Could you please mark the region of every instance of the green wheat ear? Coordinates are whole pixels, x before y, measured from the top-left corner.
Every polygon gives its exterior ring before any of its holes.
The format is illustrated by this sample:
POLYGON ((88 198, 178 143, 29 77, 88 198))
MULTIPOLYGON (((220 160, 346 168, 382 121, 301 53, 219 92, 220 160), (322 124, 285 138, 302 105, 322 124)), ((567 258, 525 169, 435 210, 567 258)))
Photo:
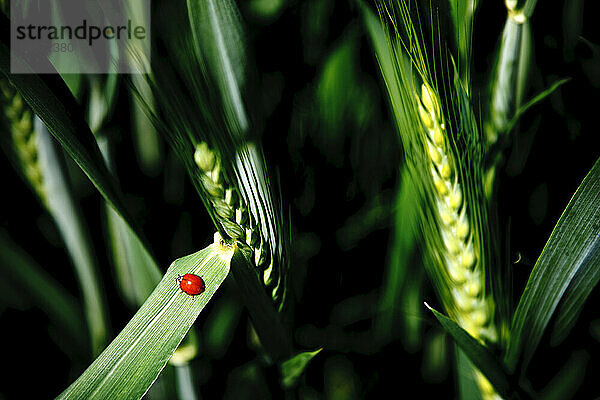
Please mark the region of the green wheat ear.
POLYGON ((526 83, 528 72, 530 67, 529 62, 531 50, 531 33, 528 18, 533 11, 534 4, 526 12, 525 8, 517 9, 517 0, 506 0, 507 16, 498 51, 496 66, 492 76, 489 110, 490 114, 485 124, 485 130, 488 147, 494 145, 502 136, 506 134, 511 120, 521 104, 526 83))
MULTIPOLYGON (((469 220, 469 205, 465 199, 463 185, 459 179, 461 172, 455 158, 450 150, 450 143, 440 109, 439 97, 425 82, 421 88, 421 96, 416 95, 420 118, 423 124, 426 147, 424 151, 429 155, 430 175, 435 187, 433 194, 439 235, 434 245, 430 246, 430 258, 438 260, 438 279, 443 279, 446 293, 442 295, 442 300, 449 311, 457 321, 469 334, 483 343, 495 343, 498 339, 497 332, 494 322, 494 305, 492 297, 485 294, 485 271, 483 251, 475 241, 478 233, 469 220)), ((478 370, 476 380, 484 400, 499 398, 490 383, 478 370)))
MULTIPOLYGON (((429 27, 414 17, 415 13, 404 0, 393 5, 382 1, 379 5, 380 17, 386 26, 387 54, 378 56, 389 93, 411 177, 419 193, 422 205, 419 219, 425 245, 425 265, 441 300, 450 316, 475 338, 485 344, 497 343, 498 337, 495 321, 495 304, 485 275, 490 259, 485 241, 487 220, 483 185, 481 177, 483 145, 468 99, 468 90, 461 81, 447 54, 442 51, 441 34, 431 32, 432 43, 440 48, 427 52, 422 35, 429 27), (391 70, 384 61, 391 61, 395 67, 391 70)), ((484 376, 476 370, 476 377, 481 395, 485 400, 496 398, 497 394, 484 376)), ((437 26, 432 17, 429 22, 432 27, 437 26)))
POLYGON ((282 265, 276 265, 277 261, 272 248, 273 238, 266 238, 246 202, 233 185, 227 183, 229 178, 223 172, 220 157, 204 142, 200 142, 196 147, 194 158, 196 164, 203 173, 199 178, 202 185, 208 195, 208 199, 215 213, 218 225, 222 226, 229 237, 247 245, 251 253, 250 259, 256 268, 264 285, 270 292, 271 297, 280 312, 284 304, 285 288, 283 280, 286 276, 281 269, 282 265))
POLYGON ((36 144, 37 136, 34 129, 34 117, 32 112, 18 92, 5 80, 0 80, 0 100, 10 133, 15 157, 25 178, 39 197, 43 204, 46 205, 46 195, 43 182, 43 173, 40 167, 38 159, 37 142, 36 144))
MULTIPOLYGON (((275 195, 260 147, 254 143, 259 141, 258 133, 250 128, 241 90, 245 77, 245 50, 240 40, 234 40, 243 30, 235 2, 228 0, 215 5, 214 1, 189 1, 186 9, 177 8, 178 3, 169 3, 176 14, 189 17, 190 25, 166 26, 165 35, 170 55, 154 62, 147 82, 152 89, 156 104, 151 108, 136 87, 132 88, 155 127, 183 162, 191 179, 219 233, 227 240, 235 240, 249 263, 256 267, 257 278, 278 310, 282 312, 285 301, 285 277, 287 269, 285 227, 282 222, 282 212, 275 195), (182 86, 175 82, 186 82, 182 86)), ((131 56, 139 62, 146 62, 142 55, 135 53, 131 56)))
POLYGON ((438 222, 438 228, 442 246, 432 250, 437 252, 441 259, 446 280, 449 284, 452 300, 449 306, 455 309, 455 314, 464 329, 477 339, 494 342, 498 339, 492 323, 493 309, 484 298, 485 277, 481 252, 474 240, 477 233, 472 227, 468 215, 468 205, 463 194, 463 186, 459 180, 460 174, 459 167, 450 149, 449 136, 441 113, 439 97, 425 82, 421 88, 421 96, 415 95, 418 104, 419 116, 423 124, 426 147, 424 150, 429 158, 430 177, 435 187, 433 195, 438 222))

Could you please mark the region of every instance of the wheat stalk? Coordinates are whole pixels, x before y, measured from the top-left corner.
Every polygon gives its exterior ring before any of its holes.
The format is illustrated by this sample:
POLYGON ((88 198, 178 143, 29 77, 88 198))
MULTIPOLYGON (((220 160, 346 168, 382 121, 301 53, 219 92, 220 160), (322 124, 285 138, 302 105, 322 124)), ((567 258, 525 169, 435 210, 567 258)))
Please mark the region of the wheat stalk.
POLYGON ((498 141, 500 136, 506 134, 511 119, 521 104, 528 71, 531 42, 531 35, 527 15, 520 9, 516 9, 516 0, 506 0, 507 18, 502 35, 500 49, 499 47, 497 65, 494 71, 490 102, 490 115, 485 127, 488 146, 492 146, 498 141))
POLYGON ((254 217, 234 186, 227 184, 227 176, 223 173, 221 160, 217 153, 210 149, 206 142, 197 143, 194 157, 195 163, 203 173, 200 177, 200 181, 206 192, 219 224, 224 229, 226 234, 233 239, 243 242, 250 248, 252 255, 251 260, 261 275, 261 282, 270 290, 273 302, 277 305, 280 311, 283 306, 285 291, 282 282, 284 276, 274 262, 276 262, 271 244, 264 236, 254 217))
POLYGON ((46 194, 43 182, 43 174, 39 164, 38 157, 36 133, 34 129, 34 116, 31 110, 25 103, 20 94, 5 80, 0 80, 0 90, 4 114, 8 123, 11 136, 13 149, 24 176, 44 205, 47 206, 46 199, 46 194))
MULTIPOLYGON (((429 170, 435 191, 433 195, 439 230, 443 245, 431 249, 437 253, 434 258, 441 261, 443 273, 449 278, 446 283, 450 290, 451 299, 443 299, 459 324, 470 334, 481 342, 496 342, 498 338, 494 322, 494 304, 492 298, 485 295, 485 271, 482 259, 482 251, 474 240, 476 233, 469 219, 468 208, 460 178, 458 166, 451 150, 438 95, 429 84, 423 83, 421 87, 421 95, 415 94, 419 117, 425 129, 425 152, 430 163, 429 170)), ((478 370, 476 379, 484 399, 499 398, 490 383, 478 370)))
POLYGON ((0 80, 0 98, 10 131, 9 150, 10 156, 40 199, 43 205, 55 221, 72 261, 80 284, 85 313, 88 325, 92 350, 95 353, 101 350, 106 340, 106 324, 103 298, 100 289, 96 263, 92 246, 90 242, 81 216, 74 200, 63 162, 61 150, 49 132, 41 123, 19 93, 8 81, 0 80))
POLYGON ((488 115, 484 124, 487 146, 491 151, 488 157, 492 160, 485 174, 484 185, 488 199, 492 194, 497 166, 502 154, 495 153, 497 145, 503 146, 511 127, 511 122, 517 111, 521 106, 529 72, 532 42, 532 35, 529 20, 535 8, 536 0, 528 0, 519 9, 517 0, 505 0, 507 15, 497 55, 496 65, 492 73, 490 81, 490 95, 488 107, 488 115))

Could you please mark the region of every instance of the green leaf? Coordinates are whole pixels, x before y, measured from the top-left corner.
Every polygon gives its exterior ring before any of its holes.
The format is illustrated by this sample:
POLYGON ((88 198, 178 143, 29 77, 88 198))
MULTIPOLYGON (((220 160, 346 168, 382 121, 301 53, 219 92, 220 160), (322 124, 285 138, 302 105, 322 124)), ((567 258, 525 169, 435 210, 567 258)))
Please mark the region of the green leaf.
POLYGON ((188 14, 198 59, 208 64, 210 70, 214 75, 223 99, 223 104, 227 120, 235 124, 231 128, 231 133, 245 133, 248 127, 248 121, 242 98, 241 87, 244 82, 245 57, 244 38, 241 27, 241 19, 235 3, 230 0, 187 0, 188 14))
MULTIPOLYGON (((361 8, 365 25, 373 46, 377 60, 381 69, 383 79, 387 88, 388 96, 397 120, 403 118, 402 107, 403 101, 399 82, 396 72, 396 64, 392 56, 390 48, 389 40, 386 36, 381 22, 364 2, 360 1, 361 8)), ((399 58, 404 54, 398 54, 399 58)))
MULTIPOLYGON (((10 65, 11 55, 8 44, 8 32, 9 22, 4 15, 0 15, 0 24, 3 28, 0 32, 0 71, 18 91, 27 103, 65 150, 80 167, 106 200, 128 223, 142 239, 141 230, 127 210, 125 204, 123 196, 116 182, 109 172, 102 158, 100 151, 93 135, 83 117, 84 113, 79 106, 67 86, 58 74, 10 74, 10 65)), ((11 57, 18 57, 14 53, 11 57)))
POLYGON ((178 399, 183 400, 197 400, 194 387, 194 382, 192 374, 192 368, 188 365, 174 367, 175 369, 177 381, 177 391, 178 399))
POLYGON ((459 400, 482 400, 482 394, 476 379, 475 371, 477 371, 477 369, 470 360, 468 356, 462 351, 458 345, 455 345, 456 363, 457 385, 459 400))
MULTIPOLYGON (((163 152, 162 143, 158 134, 150 119, 144 110, 144 105, 138 96, 133 96, 131 106, 133 110, 133 130, 135 147, 138 163, 146 175, 155 176, 160 173, 163 162, 163 152)), ((130 76, 132 84, 144 99, 151 111, 154 112, 154 107, 155 103, 150 85, 145 79, 144 75, 135 74, 130 76)))
POLYGON ((500 361, 486 348, 471 336, 454 321, 435 310, 426 303, 425 304, 433 313, 445 330, 450 334, 461 349, 468 357, 475 366, 484 374, 501 396, 508 397, 515 391, 511 386, 509 377, 500 361))
POLYGON ((539 343, 553 315, 557 312, 555 333, 562 338, 571 327, 590 293, 600 278, 600 196, 600 158, 585 178, 573 196, 554 229, 531 273, 514 315, 505 361, 510 371, 515 371, 518 366, 521 371, 525 370, 539 343))
MULTIPOLYGON (((152 255, 148 252, 134 232, 122 217, 106 204, 106 210, 107 228, 110 238, 114 266, 119 288, 123 297, 132 305, 139 306, 146 300, 161 279, 162 273, 152 255)), ((99 136, 97 142, 109 169, 114 175, 115 169, 111 152, 112 146, 108 136, 99 136)))
POLYGON ((377 317, 376 330, 380 339, 387 340, 398 335, 397 326, 402 325, 404 329, 401 335, 405 346, 411 351, 416 351, 421 342, 420 332, 421 320, 420 316, 422 307, 421 292, 422 282, 425 276, 421 263, 412 263, 411 259, 415 252, 415 235, 417 231, 418 213, 416 208, 420 206, 416 189, 407 167, 403 167, 401 171, 400 186, 394 208, 395 217, 394 226, 394 234, 390 251, 388 264, 384 281, 377 317))
POLYGON ((508 124, 507 129, 509 131, 512 129, 520 117, 533 106, 543 100, 564 84, 571 80, 569 78, 565 78, 555 82, 549 87, 528 101, 523 105, 519 107, 514 116, 508 124))
POLYGON ((240 290, 243 302, 248 309, 253 324, 264 348, 272 361, 277 361, 290 354, 291 350, 290 336, 284 327, 280 318, 280 314, 276 312, 270 298, 265 291, 262 282, 249 258, 252 254, 251 250, 242 244, 234 253, 231 263, 232 274, 240 290))
POLYGON ((289 359, 281 363, 282 386, 287 389, 293 386, 301 376, 308 364, 322 349, 321 348, 314 351, 308 351, 299 353, 293 356, 289 359))
POLYGON ((77 380, 60 395, 58 399, 139 399, 147 392, 198 316, 227 276, 234 247, 222 244, 219 239, 215 243, 198 252, 174 261, 155 290, 117 337, 77 380), (181 291, 176 281, 177 275, 191 273, 202 277, 206 286, 205 292, 194 297, 187 295, 181 291))
POLYGON ((107 334, 108 324, 101 288, 101 281, 93 248, 83 215, 73 195, 62 152, 59 146, 43 124, 36 117, 35 124, 37 150, 40 168, 43 172, 43 182, 47 207, 58 228, 72 261, 81 289, 85 314, 90 334, 92 354, 97 355, 105 346, 108 340, 107 334))
POLYGON ((470 80, 469 75, 470 61, 470 57, 472 45, 472 31, 474 15, 478 5, 478 0, 449 0, 451 14, 454 27, 454 38, 458 51, 458 61, 461 81, 467 84, 470 80))
POLYGON ((210 358, 217 359, 221 359, 226 353, 233 339, 237 324, 238 324, 242 313, 242 308, 240 302, 236 300, 233 296, 225 296, 213 305, 213 310, 207 319, 203 329, 204 335, 204 351, 210 358))
MULTIPOLYGON (((87 103, 87 112, 90 130, 94 133, 98 133, 109 120, 116 103, 116 94, 119 88, 119 75, 114 70, 109 73, 104 75, 91 75, 87 76, 87 81, 90 93, 87 103)), ((113 55, 114 59, 118 59, 118 55, 113 55)))
POLYGON ((106 206, 108 232, 110 233, 113 260, 117 274, 116 274, 122 294, 130 303, 139 306, 145 301, 161 279, 161 272, 152 256, 148 253, 138 238, 131 229, 119 215, 111 208, 106 206))

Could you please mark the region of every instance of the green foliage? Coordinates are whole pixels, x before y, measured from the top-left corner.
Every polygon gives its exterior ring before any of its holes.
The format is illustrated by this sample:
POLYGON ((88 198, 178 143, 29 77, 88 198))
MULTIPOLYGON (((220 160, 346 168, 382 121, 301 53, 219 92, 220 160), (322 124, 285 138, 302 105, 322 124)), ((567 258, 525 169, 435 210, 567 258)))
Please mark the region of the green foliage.
POLYGON ((234 249, 224 244, 217 239, 215 243, 198 252, 174 261, 152 294, 120 333, 82 375, 57 398, 62 399, 71 399, 140 398, 146 393, 178 346, 198 316, 217 290, 229 272, 229 265, 234 249), (206 285, 206 291, 194 298, 181 291, 176 281, 176 276, 191 273, 202 277, 206 285))
POLYGON ((600 200, 597 195, 600 190, 600 161, 597 161, 573 196, 558 222, 535 265, 513 317, 510 339, 505 361, 510 371, 525 370, 554 314, 557 321, 552 332, 556 340, 564 338, 573 325, 588 296, 600 278, 599 260, 600 216, 600 200))
POLYGON ((511 387, 510 379, 504 368, 492 353, 471 336, 454 321, 435 310, 426 303, 425 304, 435 316, 443 327, 453 338, 461 349, 469 358, 478 369, 483 372, 493 385, 500 395, 510 398, 513 390, 511 387))
POLYGON ((403 168, 401 173, 400 188, 395 205, 395 216, 394 235, 391 246, 388 268, 383 286, 380 304, 380 314, 377 327, 381 339, 390 339, 403 330, 402 338, 408 350, 416 350, 420 344, 421 322, 419 316, 422 302, 421 297, 421 290, 424 278, 423 267, 421 263, 413 262, 416 244, 417 220, 418 213, 417 208, 419 204, 415 187, 407 168, 403 168), (397 329, 401 325, 402 329, 397 329))
POLYGON ((114 263, 122 295, 127 299, 129 303, 136 306, 141 305, 154 289, 158 282, 160 281, 161 273, 153 258, 147 251, 132 230, 120 216, 111 208, 107 206, 106 211, 107 222, 110 235, 114 263))
POLYGON ((308 364, 322 349, 319 349, 314 351, 308 351, 299 353, 293 356, 289 359, 281 363, 282 384, 284 388, 289 388, 294 385, 306 368, 308 364))
POLYGON ((10 74, 10 53, 5 36, 0 44, 0 70, 17 90, 29 106, 46 126, 48 130, 58 141, 64 149, 82 169, 106 200, 129 224, 140 237, 141 232, 126 208, 122 193, 105 165, 95 139, 81 113, 77 112, 80 108, 65 84, 58 75, 16 74, 10 74))
POLYGON ((197 58, 206 64, 207 70, 211 72, 216 80, 218 89, 222 96, 225 119, 228 124, 228 132, 232 135, 244 135, 248 127, 247 117, 241 94, 245 79, 245 66, 246 62, 244 38, 239 12, 234 3, 229 0, 217 2, 212 0, 203 1, 193 0, 187 0, 188 12, 197 58), (209 54, 212 57, 204 57, 209 54))
POLYGON ((38 122, 37 127, 37 148, 40 167, 44 172, 44 188, 46 204, 49 211, 56 223, 70 255, 78 277, 83 295, 85 312, 90 332, 92 354, 97 355, 106 346, 109 326, 105 308, 105 300, 102 295, 101 289, 101 281, 94 252, 80 208, 76 203, 68 177, 65 173, 63 154, 55 140, 43 125, 38 122))
MULTIPOLYGON (((536 0, 363 1, 195 0, 180 2, 152 1, 152 58, 136 46, 107 46, 112 59, 144 64, 152 73, 128 76, 111 73, 102 75, 12 74, 8 18, 0 14, 0 145, 19 176, 3 175, 5 190, 0 198, 0 321, 7 336, 2 351, 10 366, 0 387, 0 398, 22 397, 25 386, 29 397, 102 398, 196 399, 201 397, 244 398, 376 398, 418 390, 422 398, 454 397, 466 400, 595 398, 599 394, 592 371, 598 369, 600 330, 593 303, 597 299, 600 168, 592 131, 600 95, 598 52, 580 2, 535 9, 536 0), (192 298, 180 290, 176 276, 195 272, 206 281, 206 291, 192 298), (27 385, 32 376, 48 376, 49 385, 27 385), (596 162, 564 209, 577 181, 596 162), (216 232, 215 243, 198 252, 199 245, 216 232), (422 306, 425 299, 443 314, 431 308, 435 320, 422 306), (385 365, 410 365, 401 374, 385 365), (166 273, 158 266, 176 258, 166 273)), ((140 3, 127 10, 136 22, 145 11, 140 3)))

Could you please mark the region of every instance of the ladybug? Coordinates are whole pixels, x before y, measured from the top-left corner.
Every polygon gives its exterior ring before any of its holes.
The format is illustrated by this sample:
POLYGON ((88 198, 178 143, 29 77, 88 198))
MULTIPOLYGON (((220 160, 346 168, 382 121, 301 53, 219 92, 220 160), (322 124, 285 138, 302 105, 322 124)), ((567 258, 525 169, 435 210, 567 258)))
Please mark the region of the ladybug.
POLYGON ((202 278, 194 274, 186 273, 187 274, 177 276, 176 281, 179 285, 182 291, 189 295, 193 296, 201 294, 205 291, 205 283, 202 278))

